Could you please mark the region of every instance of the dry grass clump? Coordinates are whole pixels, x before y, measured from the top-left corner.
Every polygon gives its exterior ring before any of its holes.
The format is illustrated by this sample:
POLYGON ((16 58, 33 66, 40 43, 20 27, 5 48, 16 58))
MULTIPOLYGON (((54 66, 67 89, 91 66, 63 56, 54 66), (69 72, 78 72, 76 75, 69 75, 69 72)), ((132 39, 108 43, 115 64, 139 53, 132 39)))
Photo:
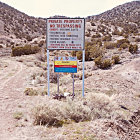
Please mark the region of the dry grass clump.
POLYGON ((95 64, 98 68, 105 69, 107 69, 111 67, 112 63, 110 59, 104 59, 104 58, 100 56, 98 57, 94 60, 95 64))
POLYGON ((120 60, 119 55, 114 55, 113 57, 112 55, 113 64, 119 64, 120 62, 120 60))
POLYGON ((13 115, 14 119, 20 120, 23 116, 23 113, 21 112, 15 112, 13 115))
POLYGON ((78 98, 78 97, 73 100, 69 98, 66 99, 66 101, 50 100, 45 104, 40 105, 35 107, 32 112, 34 120, 34 124, 37 125, 60 126, 64 125, 62 124, 73 122, 73 121, 77 123, 79 122, 88 121, 101 118, 109 118, 116 117, 120 116, 118 107, 112 100, 112 97, 107 96, 106 94, 98 93, 91 93, 86 96, 87 97, 82 98, 78 98))
POLYGON ((136 45, 130 45, 129 48, 129 52, 133 54, 136 53, 137 53, 138 49, 138 46, 136 45))
POLYGON ((35 90, 32 88, 26 88, 24 92, 24 94, 30 96, 34 96, 38 95, 38 94, 37 90, 35 90))
POLYGON ((36 90, 32 88, 26 88, 24 92, 25 95, 30 96, 34 96, 41 95, 42 96, 47 95, 47 91, 45 90, 39 91, 41 90, 36 90))
POLYGON ((31 47, 33 46, 27 45, 23 46, 25 47, 18 47, 12 48, 12 54, 10 55, 14 56, 18 56, 25 55, 34 54, 40 51, 40 48, 37 46, 31 47))
POLYGON ((117 44, 109 42, 105 42, 104 45, 105 48, 108 49, 113 49, 117 46, 115 45, 117 44))
POLYGON ((85 106, 81 103, 77 103, 71 100, 70 100, 66 102, 60 102, 56 100, 51 103, 46 104, 44 105, 38 106, 35 108, 33 110, 34 124, 36 125, 40 125, 57 126, 61 126, 65 123, 67 123, 71 121, 77 122, 90 120, 90 109, 86 106, 85 106))
MULTIPOLYGON (((102 47, 99 46, 101 45, 96 45, 100 42, 97 42, 97 44, 91 44, 86 43, 85 48, 85 61, 90 61, 94 59, 92 58, 97 58, 99 56, 103 56, 105 52, 104 48, 102 47)), ((72 51, 71 55, 72 53, 72 56, 77 56, 78 61, 79 60, 82 60, 82 51, 72 51)))

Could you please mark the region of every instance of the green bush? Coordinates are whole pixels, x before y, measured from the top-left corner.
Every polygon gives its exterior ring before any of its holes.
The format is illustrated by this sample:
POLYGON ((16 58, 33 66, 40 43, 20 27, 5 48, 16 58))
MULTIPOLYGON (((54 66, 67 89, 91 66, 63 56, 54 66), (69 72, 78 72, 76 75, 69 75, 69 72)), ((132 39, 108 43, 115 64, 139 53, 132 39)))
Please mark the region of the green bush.
POLYGON ((96 58, 103 55, 104 53, 104 52, 103 48, 94 46, 90 49, 90 57, 92 58, 96 58))
POLYGON ((76 54, 78 60, 82 60, 82 51, 77 51, 76 54))
POLYGON ((126 43, 124 43, 120 45, 120 48, 124 49, 129 48, 130 44, 126 43))
POLYGON ((119 48, 120 48, 121 45, 125 43, 130 44, 130 43, 128 39, 120 39, 122 40, 118 40, 116 44, 116 47, 119 48))
POLYGON ((118 55, 114 55, 116 56, 112 56, 113 63, 115 64, 119 64, 120 63, 120 59, 118 55))
POLYGON ((116 47, 116 43, 106 42, 105 41, 104 46, 106 49, 114 49, 116 47))
POLYGON ((102 69, 107 69, 111 67, 111 63, 112 64, 110 59, 104 59, 100 56, 98 57, 94 60, 95 64, 96 65, 98 65, 96 66, 102 69))
POLYGON ((29 45, 25 45, 24 47, 18 47, 12 48, 12 54, 10 55, 14 56, 18 56, 25 55, 34 54, 40 51, 40 47, 36 46, 33 47, 29 45))
POLYGON ((97 65, 98 67, 101 66, 102 62, 102 57, 100 56, 98 57, 94 60, 96 66, 97 65))
POLYGON ((111 63, 110 59, 104 59, 100 67, 102 69, 106 69, 110 68, 112 63, 111 63))
POLYGON ((137 53, 138 49, 138 46, 136 45, 130 45, 129 48, 129 52, 133 54, 136 53, 137 53))
POLYGON ((102 39, 102 41, 111 41, 111 36, 109 34, 108 36, 104 36, 102 39))

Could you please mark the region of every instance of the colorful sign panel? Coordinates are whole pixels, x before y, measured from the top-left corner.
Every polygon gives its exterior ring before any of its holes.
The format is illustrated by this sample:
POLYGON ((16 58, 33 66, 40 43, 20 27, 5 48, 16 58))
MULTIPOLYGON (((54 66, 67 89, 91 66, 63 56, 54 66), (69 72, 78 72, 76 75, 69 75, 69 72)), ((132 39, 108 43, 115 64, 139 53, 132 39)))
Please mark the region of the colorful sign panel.
POLYGON ((71 73, 77 73, 77 58, 75 57, 55 57, 54 60, 54 72, 58 72, 71 73))
POLYGON ((58 18, 56 19, 48 18, 47 21, 47 49, 50 50, 82 50, 84 49, 85 35, 85 19, 81 18, 76 19, 70 18, 62 19, 58 18))

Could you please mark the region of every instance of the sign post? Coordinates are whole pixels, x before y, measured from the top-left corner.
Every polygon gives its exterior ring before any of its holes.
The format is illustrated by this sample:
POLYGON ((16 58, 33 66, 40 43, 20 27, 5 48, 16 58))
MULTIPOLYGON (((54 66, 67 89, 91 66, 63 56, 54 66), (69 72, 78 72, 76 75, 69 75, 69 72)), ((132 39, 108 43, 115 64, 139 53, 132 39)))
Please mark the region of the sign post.
POLYGON ((48 97, 50 94, 50 84, 49 71, 49 50, 47 50, 47 72, 48 84, 48 97))
POLYGON ((85 50, 83 50, 83 70, 82 83, 82 95, 84 98, 84 76, 85 78, 84 73, 84 68, 85 56, 85 50))
MULTIPOLYGON (((85 19, 83 18, 48 18, 47 20, 47 55, 48 73, 48 96, 49 94, 49 57, 49 52, 48 50, 68 50, 83 51, 83 77, 82 92, 82 96, 84 96, 84 70, 85 52, 85 19)), ((61 69, 61 72, 63 72, 67 71, 67 68, 63 68, 58 66, 58 67, 55 68, 55 72, 57 72, 61 69)), ((69 74, 70 73, 74 73, 74 69, 70 68, 69 74), (73 71, 71 71, 72 69, 73 71)), ((74 96, 74 91, 73 94, 74 96)))
POLYGON ((57 88, 58 95, 59 93, 59 72, 57 75, 57 81, 58 87, 57 85, 58 90, 57 88))
POLYGON ((72 74, 73 80, 73 98, 75 96, 74 89, 74 74, 72 74))

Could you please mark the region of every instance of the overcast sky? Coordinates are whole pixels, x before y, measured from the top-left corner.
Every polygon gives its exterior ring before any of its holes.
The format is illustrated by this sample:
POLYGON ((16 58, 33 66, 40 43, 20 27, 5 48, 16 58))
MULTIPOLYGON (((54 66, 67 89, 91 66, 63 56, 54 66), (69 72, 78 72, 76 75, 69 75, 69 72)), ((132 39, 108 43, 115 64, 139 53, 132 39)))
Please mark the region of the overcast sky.
POLYGON ((38 17, 43 17, 45 18, 50 16, 59 15, 67 16, 71 17, 75 17, 79 16, 81 17, 85 17, 93 15, 99 14, 106 11, 107 10, 109 10, 121 4, 132 1, 133 0, 1 0, 1 2, 3 2, 27 14, 28 15, 38 17))

